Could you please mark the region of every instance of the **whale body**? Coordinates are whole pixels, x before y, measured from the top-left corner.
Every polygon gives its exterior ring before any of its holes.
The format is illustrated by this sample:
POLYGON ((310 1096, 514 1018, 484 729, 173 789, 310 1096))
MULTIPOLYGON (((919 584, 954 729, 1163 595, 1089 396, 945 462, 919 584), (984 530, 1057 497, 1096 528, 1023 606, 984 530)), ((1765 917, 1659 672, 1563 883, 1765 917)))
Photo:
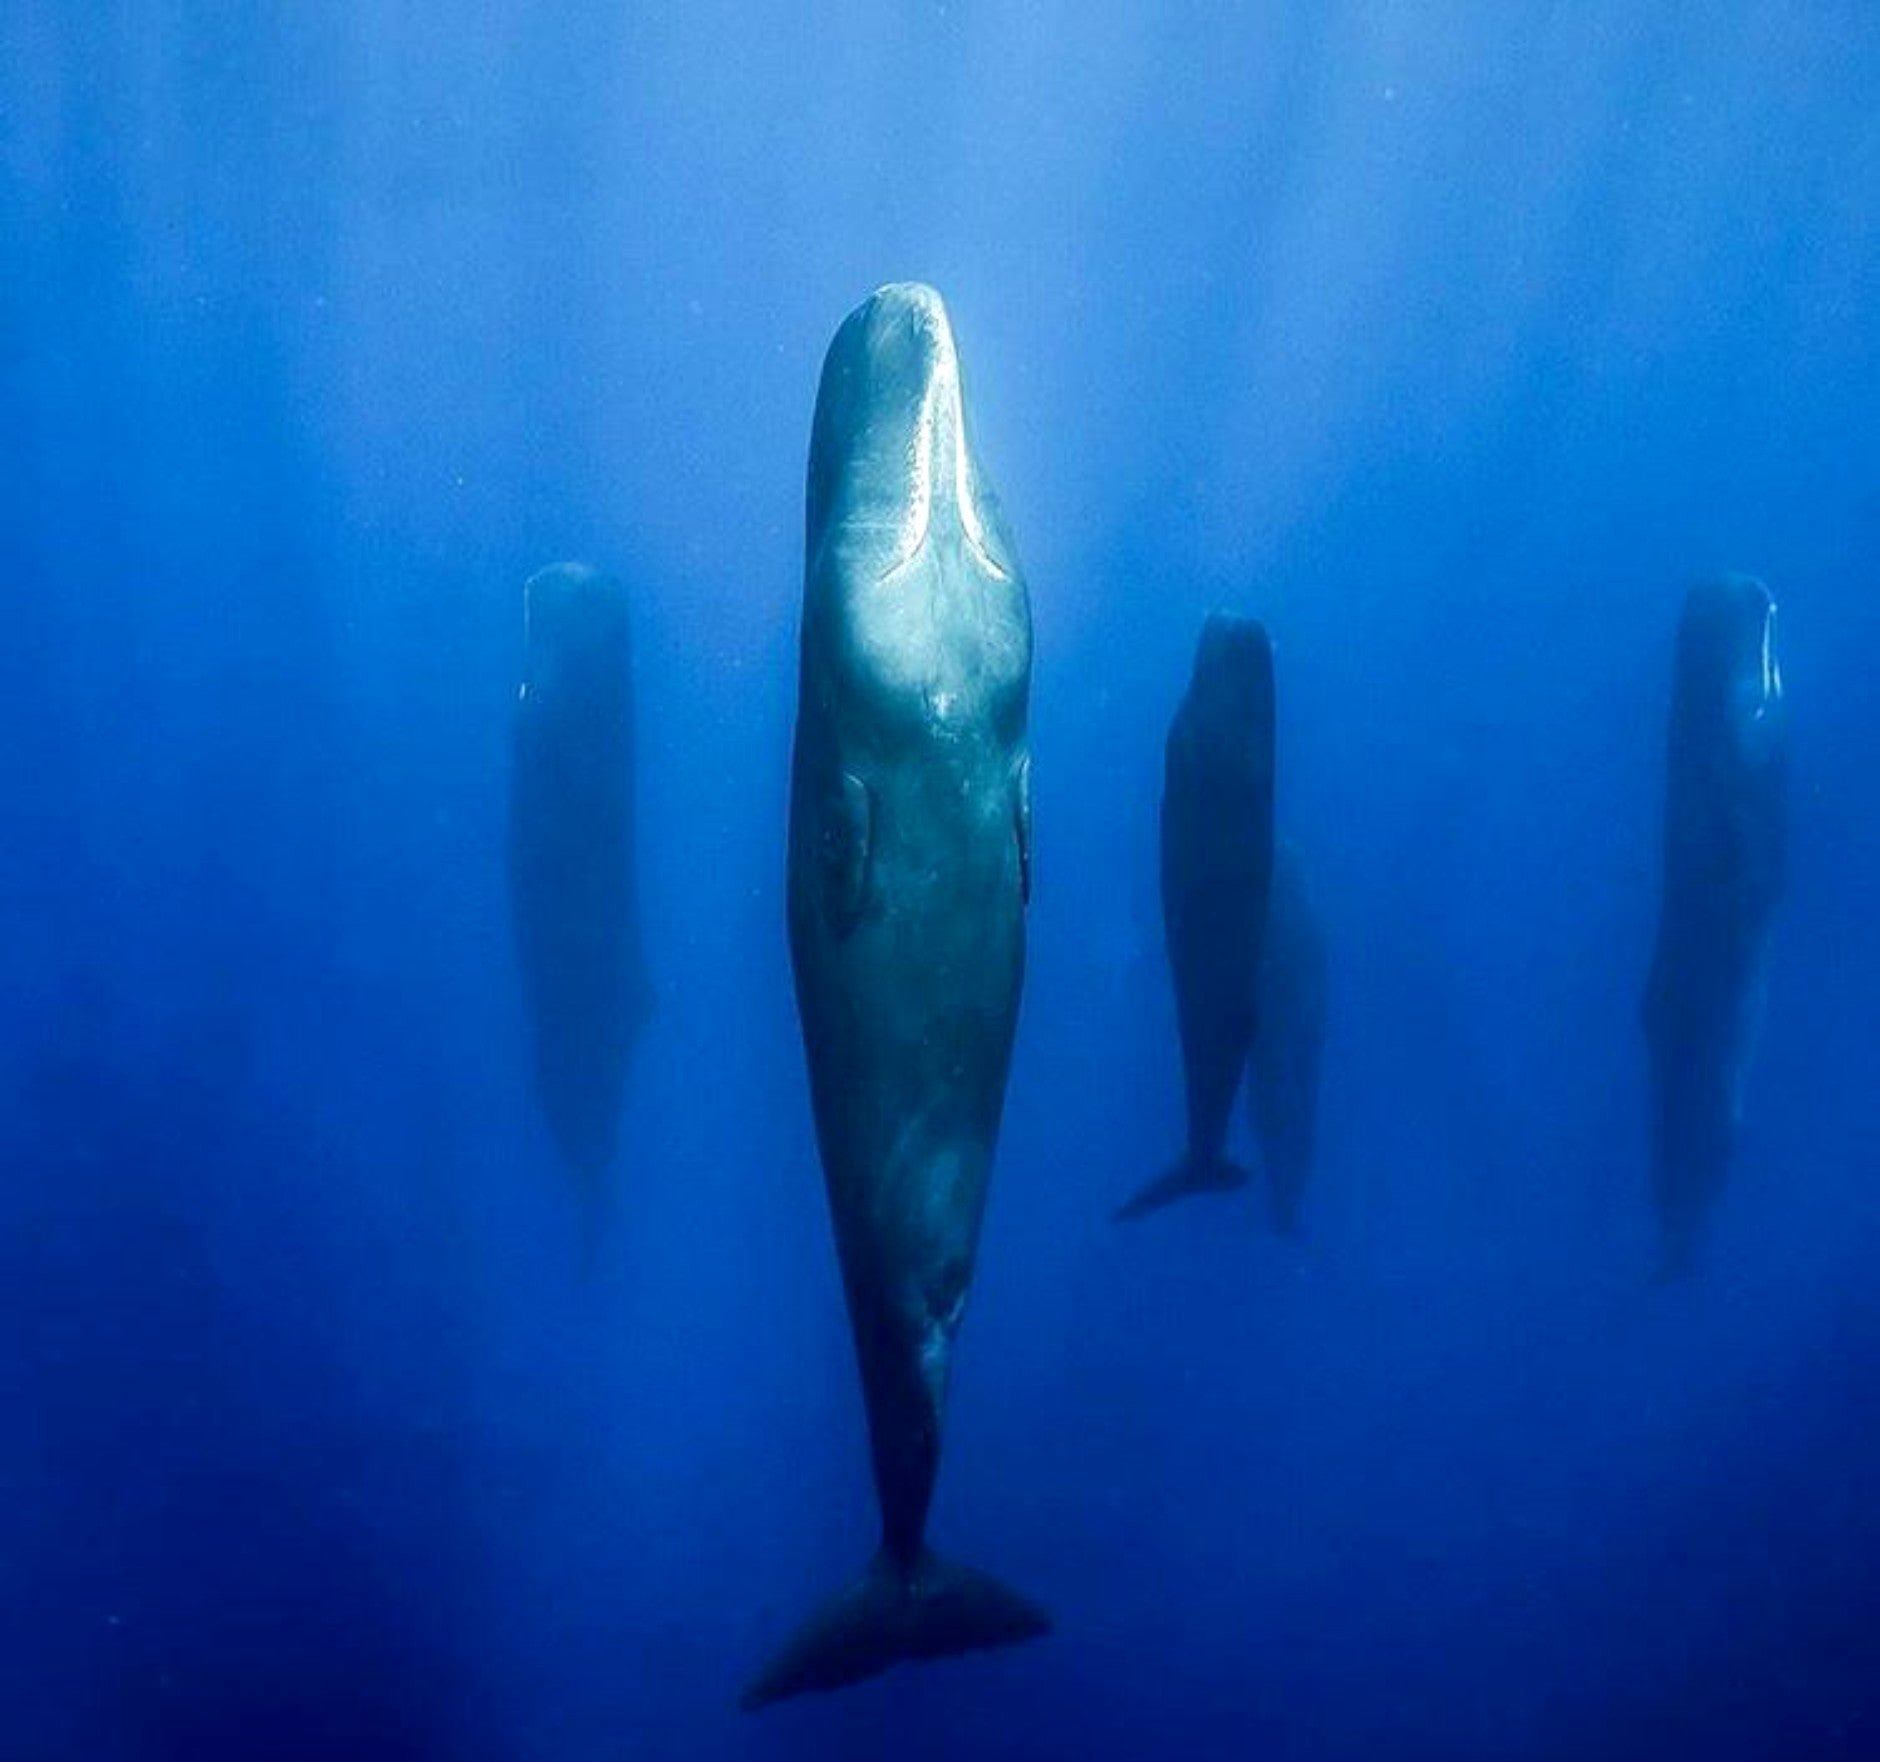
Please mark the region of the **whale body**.
POLYGON ((536 1095, 561 1157, 581 1182, 593 1217, 606 1170, 616 1154, 621 1110, 634 1040, 647 1010, 634 877, 632 706, 627 602, 619 582, 581 563, 561 563, 538 572, 525 584, 525 664, 514 729, 509 861, 513 924, 532 1047, 536 1095))
POLYGON ((1273 864, 1274 680, 1271 645, 1265 629, 1255 620, 1215 612, 1207 620, 1199 637, 1192 676, 1167 736, 1160 830, 1161 886, 1166 945, 1176 1001, 1185 1086, 1187 1130, 1184 1152, 1173 1168, 1146 1186, 1117 1211, 1118 1219, 1136 1218, 1189 1195, 1238 1187, 1248 1174, 1223 1153, 1228 1124, 1256 1035, 1258 976, 1273 864))
POLYGON ((1686 597, 1678 633, 1668 734, 1661 911, 1643 1008, 1651 1078, 1653 1181, 1667 1274, 1687 1269, 1734 1157, 1745 1075, 1760 1009, 1768 926, 1782 890, 1786 831, 1786 734, 1773 598, 1761 581, 1734 575, 1696 585, 1686 597))
POLYGON ((824 360, 808 469, 806 567, 788 857, 789 937, 817 1136, 865 1399, 881 1523, 881 1547, 862 1577, 812 1617, 745 1693, 746 1707, 859 1680, 898 1662, 1014 1642, 1045 1631, 1044 1612, 984 1574, 940 1560, 924 1544, 954 1344, 971 1284, 1021 991, 1031 859, 1028 712, 1032 635, 1027 592, 1003 517, 969 442, 954 335, 939 296, 918 284, 883 287, 842 324, 824 360))

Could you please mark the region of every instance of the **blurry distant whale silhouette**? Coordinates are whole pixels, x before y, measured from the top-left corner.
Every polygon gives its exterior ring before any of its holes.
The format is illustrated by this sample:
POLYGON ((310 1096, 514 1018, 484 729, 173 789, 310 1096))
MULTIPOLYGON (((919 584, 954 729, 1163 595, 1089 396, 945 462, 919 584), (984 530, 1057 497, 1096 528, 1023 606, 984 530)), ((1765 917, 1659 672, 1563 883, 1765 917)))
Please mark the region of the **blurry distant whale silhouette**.
POLYGON ((1239 1186, 1247 1171, 1225 1159, 1223 1148, 1231 1112, 1256 1034, 1258 972, 1273 866, 1274 686, 1270 641, 1259 622, 1216 612, 1207 619, 1198 642, 1191 680, 1167 736, 1161 825, 1161 881, 1166 943, 1174 985, 1186 1088, 1187 1142, 1181 1161, 1118 1209, 1118 1220, 1138 1217, 1186 1196, 1239 1186))
POLYGON ((582 564, 562 563, 537 572, 525 585, 525 666, 515 725, 509 862, 514 928, 533 1049, 536 1092, 559 1153, 583 1186, 591 1250, 604 1199, 602 1180, 616 1152, 620 1114, 632 1047, 646 1004, 634 877, 632 710, 628 619, 625 593, 615 580, 582 564))
POLYGON ((1267 1184, 1269 1211, 1275 1230, 1288 1235, 1297 1231, 1302 1198, 1314 1165, 1321 1056, 1327 1005, 1327 959, 1323 932, 1308 897, 1297 851, 1284 839, 1275 848, 1270 897, 1256 985, 1257 1022, 1248 1073, 1249 1102, 1267 1184))
POLYGON ((866 1678, 897 1662, 1017 1642, 1047 1629, 1045 1613, 983 1573, 941 1561, 923 1545, 953 1345, 967 1299, 1001 1111, 1022 981, 1030 862, 1028 719, 1031 635, 1027 594, 1001 512, 969 445, 955 342, 940 297, 920 285, 882 287, 843 322, 824 360, 808 467, 806 575, 787 869, 790 940, 818 1139, 867 1408, 882 1526, 881 1548, 862 1577, 811 1618, 744 1694, 746 1707, 866 1678))
POLYGON ((1730 576, 1693 587, 1686 599, 1678 634, 1668 739, 1661 916, 1643 1007, 1652 1081, 1654 1181, 1666 1273, 1683 1271, 1691 1265, 1702 1226, 1726 1178, 1736 1141, 1744 1077, 1760 1009, 1768 924, 1784 883, 1786 778, 1785 729, 1772 597, 1758 580, 1730 576))

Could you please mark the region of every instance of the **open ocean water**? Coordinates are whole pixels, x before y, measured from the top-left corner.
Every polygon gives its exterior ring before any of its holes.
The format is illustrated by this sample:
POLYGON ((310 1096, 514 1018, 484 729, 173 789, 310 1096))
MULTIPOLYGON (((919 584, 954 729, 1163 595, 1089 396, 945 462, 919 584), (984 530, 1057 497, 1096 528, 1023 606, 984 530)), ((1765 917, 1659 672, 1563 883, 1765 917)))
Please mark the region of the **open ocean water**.
POLYGON ((0 1762, 581 1762, 606 1757, 884 1762, 1869 1762, 1880 1748, 1880 12, 1864 0, 881 5, 0 0, 0 1762), (1051 1634, 743 1714, 739 1689, 877 1540, 864 1417, 813 1128, 783 920, 809 426, 824 349, 870 289, 909 278, 946 297, 979 451, 1022 555, 1035 631, 1029 964, 979 1259, 951 1388, 932 1539, 1048 1608, 1051 1634), (1317 1155, 1296 1240, 1273 1234, 1256 1191, 1207 1196, 1125 1227, 1110 1214, 1180 1147, 1183 1085, 1156 870, 1164 740, 1210 609, 1259 617, 1273 638, 1278 826, 1309 874, 1328 971, 1317 1155), (1778 602, 1789 768, 1787 860, 1733 1163, 1691 1273, 1659 1279, 1642 996, 1656 926, 1672 656, 1686 587, 1732 569, 1760 577, 1778 602), (605 1176, 571 1180, 537 1097, 512 911, 512 794, 527 577, 563 557, 608 570, 631 623, 632 885, 646 996, 605 1176))

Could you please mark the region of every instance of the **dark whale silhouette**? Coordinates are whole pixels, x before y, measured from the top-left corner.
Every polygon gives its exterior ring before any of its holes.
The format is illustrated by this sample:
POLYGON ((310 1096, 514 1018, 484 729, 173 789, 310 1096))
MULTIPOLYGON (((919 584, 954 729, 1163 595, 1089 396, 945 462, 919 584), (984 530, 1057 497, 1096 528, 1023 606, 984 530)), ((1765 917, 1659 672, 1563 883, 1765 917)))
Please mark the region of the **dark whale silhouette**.
POLYGON ((1027 594, 1002 516, 969 445, 954 338, 938 295, 904 283, 880 289, 840 326, 822 369, 809 464, 806 577, 789 843, 790 941, 817 1133, 867 1408, 882 1526, 881 1548, 862 1577, 814 1616, 746 1691, 745 1706, 863 1679, 897 1662, 1020 1641, 1047 1628, 1044 1612, 984 1574, 941 1561, 923 1544, 953 1347, 969 1292, 1022 985, 1030 859, 1028 708, 1032 639, 1027 594))
POLYGON ((1256 987, 1257 1022, 1248 1073, 1248 1098, 1266 1180, 1270 1219, 1279 1234, 1297 1233, 1303 1196, 1315 1162, 1320 1067, 1327 1006, 1327 957, 1323 932, 1307 894, 1297 851, 1284 839, 1276 847, 1269 904, 1256 987))
POLYGON ((1187 1142, 1181 1161, 1119 1208, 1118 1219, 1137 1218, 1191 1194, 1224 1190, 1245 1183, 1247 1171, 1226 1159, 1223 1148, 1231 1112, 1256 1034, 1256 989, 1273 863, 1274 683, 1270 641, 1259 622, 1216 612, 1201 631, 1190 682, 1167 737, 1161 825, 1161 879, 1166 942, 1175 992, 1186 1088, 1187 1142))
POLYGON ((588 1206, 590 1247, 603 1201, 602 1180, 617 1148, 619 1121, 631 1053, 647 1004, 634 875, 632 698, 627 603, 619 583, 582 563, 565 563, 543 569, 525 584, 525 668, 515 723, 509 862, 514 929, 533 1049, 536 1093, 561 1156, 582 1183, 588 1206))
POLYGON ((1725 1181, 1734 1154, 1744 1077, 1760 1007, 1768 927, 1782 889, 1785 858, 1786 740, 1773 599, 1760 581, 1731 575, 1690 590, 1678 633, 1668 740, 1661 914, 1642 1010, 1651 1068, 1654 1192, 1662 1229, 1664 1271, 1676 1274, 1692 1265, 1702 1228, 1725 1181))

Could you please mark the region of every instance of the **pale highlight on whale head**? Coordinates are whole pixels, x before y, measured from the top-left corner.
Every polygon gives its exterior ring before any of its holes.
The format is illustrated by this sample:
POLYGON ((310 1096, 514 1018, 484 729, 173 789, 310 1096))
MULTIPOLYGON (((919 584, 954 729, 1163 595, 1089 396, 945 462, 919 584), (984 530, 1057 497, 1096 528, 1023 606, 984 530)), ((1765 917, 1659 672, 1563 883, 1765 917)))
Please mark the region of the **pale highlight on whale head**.
POLYGON ((1687 595, 1679 633, 1677 694, 1691 715, 1707 719, 1722 718, 1751 753, 1767 750, 1781 709, 1783 688, 1776 642, 1776 604, 1767 586, 1752 576, 1731 574, 1698 583, 1687 595))
POLYGON ((1776 620, 1776 605, 1771 597, 1767 602, 1762 623, 1762 636, 1760 650, 1761 702, 1757 712, 1760 717, 1781 701, 1782 683, 1775 642, 1776 620))
POLYGON ((528 578, 523 589, 524 670, 519 695, 524 702, 546 690, 612 691, 623 688, 630 638, 625 592, 618 579, 590 565, 572 561, 550 565, 528 578))
POLYGON ((809 478, 807 542, 812 559, 829 531, 839 526, 852 535, 865 534, 880 547, 880 574, 885 577, 908 565, 941 530, 956 532, 968 555, 996 581, 1009 581, 1015 572, 992 497, 979 475, 968 436, 959 355, 945 304, 934 289, 918 283, 892 283, 876 291, 841 325, 825 360, 813 432, 809 478))

